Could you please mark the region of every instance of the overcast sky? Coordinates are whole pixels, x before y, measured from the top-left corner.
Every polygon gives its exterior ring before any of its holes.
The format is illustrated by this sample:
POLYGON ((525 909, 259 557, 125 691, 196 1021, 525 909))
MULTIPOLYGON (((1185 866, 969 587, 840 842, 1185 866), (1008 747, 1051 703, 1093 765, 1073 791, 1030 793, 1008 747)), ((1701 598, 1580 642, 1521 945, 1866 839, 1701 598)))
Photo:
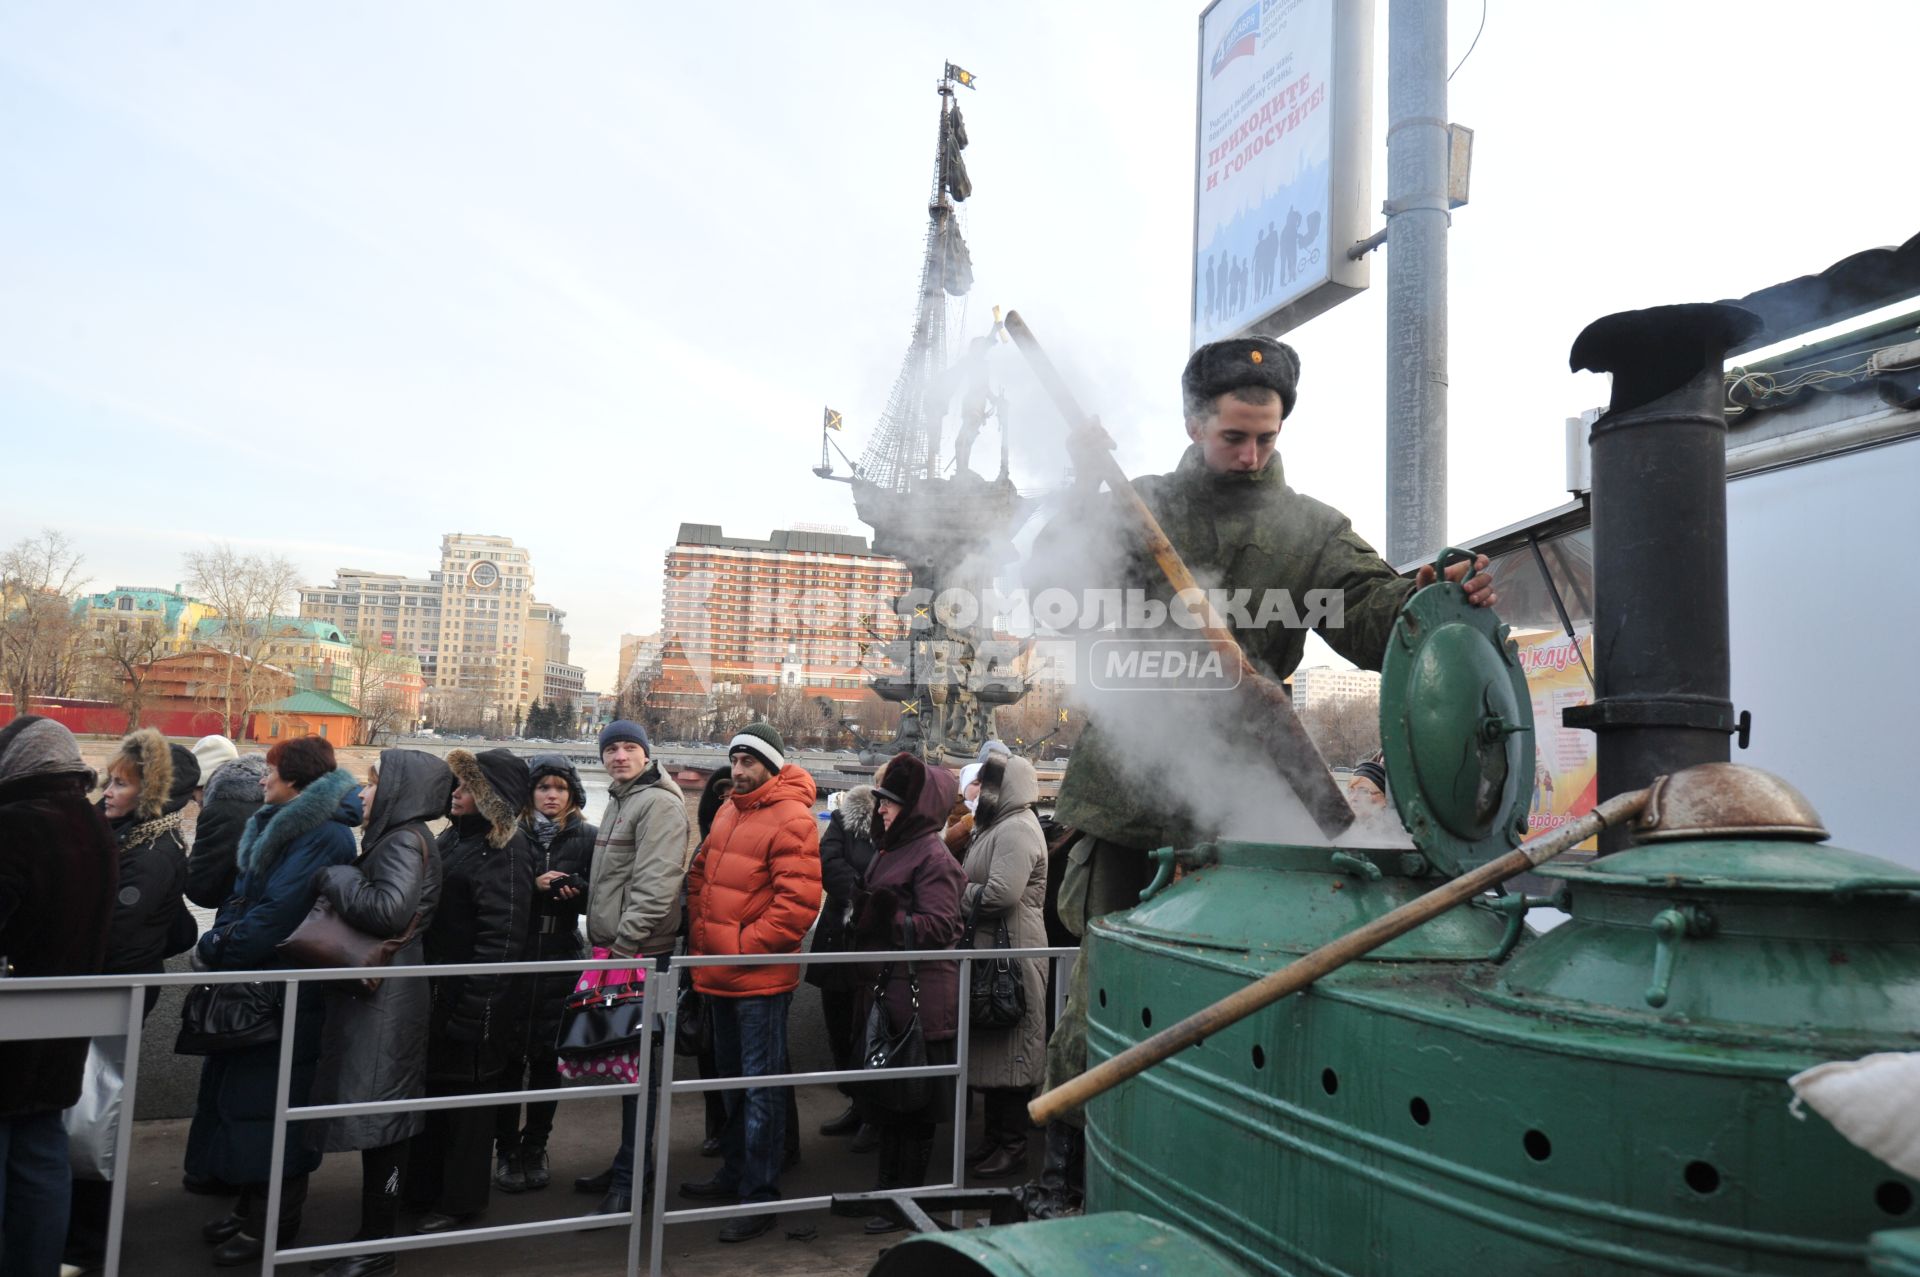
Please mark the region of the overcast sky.
MULTIPOLYGON (((100 3, 0 5, 0 542, 55 526, 79 539, 95 587, 177 582, 182 552, 217 540, 286 554, 316 583, 343 565, 424 575, 448 530, 508 534, 532 552, 539 596, 563 608, 591 688, 611 683, 618 633, 658 623, 661 559, 683 519, 753 536, 798 522, 857 526, 847 488, 813 479, 822 404, 843 410, 854 455, 883 407, 909 333, 942 60, 971 68, 968 233, 978 276, 961 328, 981 331, 995 303, 1018 308, 1057 352, 1135 473, 1170 469, 1182 449, 1176 380, 1188 346, 1196 4, 852 4, 100 3)), ((1494 3, 1478 46, 1451 84, 1450 116, 1476 130, 1472 198, 1451 231, 1451 535, 1466 538, 1561 501, 1563 418, 1605 399, 1601 380, 1567 372, 1567 347, 1588 320, 1618 308, 1736 296, 1920 231, 1920 177, 1901 151, 1920 8, 1900 3, 1494 3)), ((1305 363, 1299 405, 1281 437, 1290 482, 1346 510, 1364 536, 1383 539, 1384 252, 1371 291, 1290 335, 1305 363)), ((1057 422, 1036 413, 1019 423, 1022 486, 1058 481, 1057 422)), ((1481 5, 1453 0, 1451 60, 1467 49, 1481 5)), ((1380 2, 1375 135, 1385 135, 1385 0, 1380 2)))

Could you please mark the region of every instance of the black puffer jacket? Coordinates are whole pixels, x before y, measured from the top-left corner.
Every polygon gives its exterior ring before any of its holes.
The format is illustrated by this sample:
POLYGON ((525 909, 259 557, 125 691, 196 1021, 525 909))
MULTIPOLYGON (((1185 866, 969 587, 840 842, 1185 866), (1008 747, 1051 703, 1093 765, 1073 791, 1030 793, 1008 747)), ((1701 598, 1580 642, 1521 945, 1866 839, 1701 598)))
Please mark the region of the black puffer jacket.
MULTIPOLYGON (((558 959, 584 956, 584 946, 577 927, 585 908, 587 895, 584 891, 568 901, 552 893, 535 890, 532 907, 534 933, 526 956, 530 959, 558 959)), ((569 824, 557 831, 543 848, 531 818, 521 828, 533 849, 535 878, 554 870, 588 879, 598 828, 575 811, 569 824)))
MULTIPOLYGON (((438 964, 524 960, 530 935, 535 857, 533 847, 515 820, 528 792, 524 765, 505 750, 488 751, 488 763, 498 754, 520 766, 517 793, 503 793, 472 753, 455 749, 446 758, 456 780, 476 796, 477 811, 457 818, 439 837, 438 848, 443 869, 441 901, 424 943, 427 961, 438 964)), ((530 986, 525 976, 455 976, 433 980, 429 1071, 438 1080, 486 1077, 503 1069, 523 1036, 530 986)))
MULTIPOLYGON (((424 934, 433 920, 442 888, 438 853, 426 822, 444 814, 453 785, 452 773, 440 759, 418 750, 388 749, 380 755, 378 788, 363 833, 361 854, 353 864, 328 867, 316 879, 318 889, 348 923, 365 934, 385 939, 403 935, 418 913, 414 937, 394 955, 394 966, 421 964, 424 934)), ((426 980, 391 977, 369 996, 356 984, 331 985, 313 1103, 350 1103, 408 1099, 423 1096, 430 998, 426 980)), ((416 1134, 423 1124, 418 1113, 389 1113, 334 1119, 326 1125, 325 1149, 332 1152, 381 1147, 416 1134)))
POLYGON ((149 727, 124 739, 119 757, 140 768, 141 784, 134 811, 110 823, 120 850, 119 884, 110 926, 105 971, 111 974, 161 971, 164 959, 192 947, 198 930, 182 899, 188 871, 181 815, 199 781, 197 760, 183 747, 169 744, 158 731, 149 727))
POLYGON ((236 855, 240 837, 249 817, 264 804, 263 782, 266 769, 265 754, 251 753, 230 761, 215 769, 210 778, 202 777, 203 790, 187 867, 186 898, 196 905, 216 910, 232 894, 237 875, 236 855))
MULTIPOLYGON (((820 844, 821 869, 825 898, 824 907, 813 937, 813 953, 844 952, 854 948, 850 931, 854 901, 865 888, 865 877, 876 851, 872 840, 875 802, 870 784, 847 790, 822 833, 820 844)), ((809 964, 806 977, 809 983, 824 989, 852 990, 861 983, 850 964, 809 964)))
MULTIPOLYGON (((585 947, 577 925, 587 899, 585 891, 570 901, 536 889, 533 898, 533 932, 526 957, 530 959, 553 960, 585 957, 585 947)), ((561 972, 535 975, 532 1006, 523 1043, 516 1052, 524 1058, 553 1053, 564 1005, 578 978, 575 974, 561 972)), ((539 834, 530 818, 522 827, 536 853, 535 878, 551 870, 587 877, 598 830, 575 810, 570 824, 555 833, 546 847, 540 845, 539 834)))

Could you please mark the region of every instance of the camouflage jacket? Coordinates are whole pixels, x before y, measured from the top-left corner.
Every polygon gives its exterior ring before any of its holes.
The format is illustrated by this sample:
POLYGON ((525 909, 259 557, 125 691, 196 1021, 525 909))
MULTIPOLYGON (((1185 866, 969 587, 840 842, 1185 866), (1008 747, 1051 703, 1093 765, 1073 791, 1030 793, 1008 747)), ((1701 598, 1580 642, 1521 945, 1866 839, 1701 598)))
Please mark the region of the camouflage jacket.
MULTIPOLYGON (((1287 487, 1279 455, 1256 476, 1223 476, 1206 470, 1198 447, 1190 445, 1174 473, 1136 478, 1133 484, 1202 588, 1251 592, 1245 610, 1254 616, 1266 590, 1286 590, 1294 607, 1310 616, 1308 591, 1339 590, 1344 602, 1342 625, 1312 625, 1336 652, 1364 668, 1378 669, 1396 617, 1414 587, 1375 553, 1337 510, 1287 487)), ((1107 841, 1142 849, 1191 844, 1204 836, 1155 774, 1126 765, 1102 736, 1097 710, 1077 746, 1057 800, 1056 819, 1107 841)), ((1255 667, 1276 680, 1291 675, 1304 654, 1305 628, 1280 622, 1249 630, 1242 622, 1234 628, 1255 667)), ((1084 590, 1084 583, 1048 577, 1048 568, 1068 560, 1059 547, 1086 536, 1086 521, 1104 514, 1084 508, 1058 516, 1036 540, 1029 582, 1084 590)), ((1099 583, 1135 587, 1162 601, 1173 593, 1154 563, 1137 547, 1122 570, 1127 581, 1099 583)))

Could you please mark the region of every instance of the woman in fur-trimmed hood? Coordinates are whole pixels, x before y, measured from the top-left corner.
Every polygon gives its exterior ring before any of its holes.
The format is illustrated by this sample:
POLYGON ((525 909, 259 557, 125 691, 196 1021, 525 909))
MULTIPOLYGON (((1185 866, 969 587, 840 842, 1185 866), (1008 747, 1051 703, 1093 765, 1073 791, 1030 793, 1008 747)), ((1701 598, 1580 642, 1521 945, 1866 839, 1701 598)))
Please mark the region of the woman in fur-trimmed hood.
MULTIPOLYGON (((305 920, 317 897, 316 880, 324 869, 353 861, 356 851, 353 829, 361 820, 360 788, 350 772, 337 768, 331 744, 316 736, 281 741, 268 751, 263 788, 265 804, 248 819, 237 848, 238 876, 234 891, 194 950, 194 966, 201 970, 260 970, 286 965, 276 948, 305 920)), ((244 1263, 259 1258, 270 1164, 280 1045, 276 1042, 207 1056, 189 1145, 210 1176, 242 1188, 234 1213, 210 1234, 223 1238, 212 1257, 218 1266, 244 1263)), ((309 1174, 320 1162, 310 1126, 288 1130, 284 1149, 280 1236, 288 1241, 297 1230, 309 1174)), ((288 1099, 293 1106, 307 1103, 320 1046, 324 999, 309 985, 299 999, 288 1099)))
MULTIPOLYGON (((169 743, 157 729, 145 728, 126 737, 105 769, 101 810, 115 834, 120 851, 119 886, 109 936, 106 971, 111 973, 158 972, 165 958, 184 951, 196 938, 197 928, 182 899, 187 877, 185 842, 181 830, 182 814, 200 780, 198 764, 189 749, 169 743)), ((149 1009, 159 990, 148 989, 149 1009)))
MULTIPOLYGON (((520 961, 525 957, 530 937, 535 851, 518 821, 532 794, 527 764, 506 748, 474 753, 456 748, 445 757, 455 783, 449 807, 450 825, 437 839, 443 875, 439 906, 425 938, 426 961, 435 964, 520 961)), ((427 1086, 429 1095, 465 1094, 500 1089, 516 1043, 524 1040, 532 979, 497 975, 433 978, 427 1060, 427 1086)), ((431 1206, 418 1231, 441 1232, 478 1213, 488 1205, 494 1114, 487 1108, 432 1111, 411 1147, 405 1198, 431 1206)))

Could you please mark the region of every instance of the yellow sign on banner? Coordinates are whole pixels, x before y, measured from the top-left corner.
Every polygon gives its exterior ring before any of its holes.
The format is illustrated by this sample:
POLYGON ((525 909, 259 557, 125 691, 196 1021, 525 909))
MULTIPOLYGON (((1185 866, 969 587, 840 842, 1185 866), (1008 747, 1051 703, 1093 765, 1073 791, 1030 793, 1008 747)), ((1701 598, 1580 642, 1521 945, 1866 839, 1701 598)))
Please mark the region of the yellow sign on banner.
MULTIPOLYGON (((1562 711, 1570 706, 1589 704, 1593 696, 1587 673, 1592 661, 1591 634, 1579 627, 1576 641, 1559 630, 1513 635, 1531 696, 1535 730, 1535 769, 1529 819, 1529 837, 1540 836, 1589 811, 1595 805, 1597 783, 1595 739, 1590 731, 1562 726, 1562 711)), ((1591 851, 1596 844, 1591 839, 1578 846, 1591 851)))

